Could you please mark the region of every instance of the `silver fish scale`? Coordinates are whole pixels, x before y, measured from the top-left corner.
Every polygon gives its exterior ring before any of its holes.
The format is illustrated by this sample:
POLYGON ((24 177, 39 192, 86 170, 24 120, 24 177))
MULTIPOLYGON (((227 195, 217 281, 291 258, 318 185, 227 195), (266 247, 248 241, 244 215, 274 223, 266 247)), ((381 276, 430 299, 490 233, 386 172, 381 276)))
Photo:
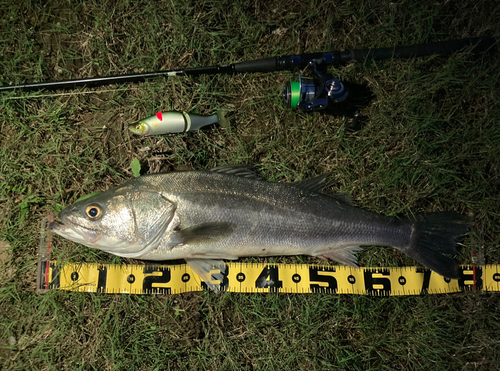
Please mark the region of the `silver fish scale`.
POLYGON ((148 175, 133 180, 135 186, 151 188, 161 190, 162 196, 176 205, 176 215, 179 219, 178 229, 182 230, 193 226, 209 223, 230 223, 236 227, 229 236, 201 244, 190 245, 189 241, 185 244, 171 248, 171 239, 168 235, 158 249, 140 258, 158 260, 184 258, 189 257, 234 259, 242 256, 291 255, 301 254, 320 255, 323 251, 337 247, 360 245, 387 245, 403 247, 408 245, 412 227, 409 224, 390 219, 384 216, 355 208, 328 196, 304 190, 289 184, 267 182, 212 172, 198 171, 148 175))

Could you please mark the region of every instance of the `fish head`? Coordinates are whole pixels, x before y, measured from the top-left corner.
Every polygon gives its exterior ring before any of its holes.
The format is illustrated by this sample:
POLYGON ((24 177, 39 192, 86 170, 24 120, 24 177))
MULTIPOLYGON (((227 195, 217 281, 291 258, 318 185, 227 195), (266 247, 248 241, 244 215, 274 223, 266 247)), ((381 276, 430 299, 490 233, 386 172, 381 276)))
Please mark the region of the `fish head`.
POLYGON ((148 120, 140 120, 129 125, 128 127, 131 132, 137 135, 141 135, 144 136, 149 134, 150 132, 150 126, 147 121, 148 120))
POLYGON ((138 257, 155 248, 159 243, 164 232, 173 218, 176 206, 154 190, 137 188, 132 186, 119 186, 81 201, 76 202, 58 214, 59 221, 52 222, 49 227, 53 232, 63 237, 86 246, 99 249, 115 255, 127 257, 138 257))

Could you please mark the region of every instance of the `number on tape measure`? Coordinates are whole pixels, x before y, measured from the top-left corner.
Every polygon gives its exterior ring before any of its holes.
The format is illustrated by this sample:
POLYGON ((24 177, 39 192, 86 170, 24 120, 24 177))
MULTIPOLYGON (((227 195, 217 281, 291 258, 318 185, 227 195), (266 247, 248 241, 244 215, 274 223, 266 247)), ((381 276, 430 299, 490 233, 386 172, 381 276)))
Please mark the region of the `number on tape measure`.
POLYGON ((262 271, 255 282, 255 288, 268 288, 272 291, 277 291, 283 287, 283 282, 279 280, 279 271, 278 266, 266 266, 262 271))
POLYGON ((310 288, 312 292, 329 293, 336 293, 338 289, 337 279, 333 276, 328 273, 336 273, 336 267, 310 267, 309 272, 310 288))
POLYGON ((382 276, 390 276, 390 271, 387 269, 365 269, 364 271, 365 289, 367 293, 374 295, 389 295, 391 291, 391 282, 389 278, 385 278, 382 276))
POLYGON ((97 288, 97 292, 101 293, 105 293, 106 291, 107 279, 107 275, 108 267, 104 265, 100 265, 98 268, 98 277, 97 288))
POLYGON ((171 287, 159 286, 169 283, 171 280, 171 271, 169 268, 158 266, 150 266, 146 265, 143 271, 144 274, 151 274, 159 272, 162 275, 150 275, 146 276, 143 280, 143 289, 145 293, 171 294, 171 287))
POLYGON ((483 271, 481 267, 476 266, 474 274, 474 267, 460 267, 461 273, 461 277, 458 282, 460 287, 461 287, 465 290, 481 290, 483 286, 482 273, 483 271))
POLYGON ((420 294, 422 295, 427 293, 429 289, 430 284, 430 280, 432 272, 430 270, 423 268, 419 267, 416 269, 416 273, 420 273, 423 274, 423 280, 421 289, 420 294))

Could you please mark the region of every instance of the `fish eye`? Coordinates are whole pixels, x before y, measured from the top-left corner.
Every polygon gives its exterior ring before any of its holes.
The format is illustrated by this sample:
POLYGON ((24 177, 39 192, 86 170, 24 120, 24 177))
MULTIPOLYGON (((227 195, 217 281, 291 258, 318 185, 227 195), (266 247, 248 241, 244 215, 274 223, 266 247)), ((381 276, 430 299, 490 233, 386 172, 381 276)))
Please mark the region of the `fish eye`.
POLYGON ((99 218, 102 214, 102 211, 100 207, 96 205, 91 205, 86 208, 86 215, 91 219, 95 219, 99 218))
POLYGON ((141 128, 141 125, 137 125, 136 128, 138 130, 142 129, 141 128))

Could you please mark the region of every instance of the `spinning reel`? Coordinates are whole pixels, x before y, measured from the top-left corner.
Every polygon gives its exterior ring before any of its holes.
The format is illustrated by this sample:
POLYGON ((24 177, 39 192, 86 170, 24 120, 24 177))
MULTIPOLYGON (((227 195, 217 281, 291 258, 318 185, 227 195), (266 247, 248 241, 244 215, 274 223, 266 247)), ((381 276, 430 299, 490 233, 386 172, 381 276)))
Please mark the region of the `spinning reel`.
POLYGON ((306 111, 314 111, 326 109, 332 103, 336 103, 343 102, 348 96, 348 92, 343 83, 338 79, 317 70, 316 64, 311 62, 307 65, 313 67, 314 76, 311 78, 304 78, 299 72, 299 81, 288 82, 285 87, 282 93, 284 103, 287 107, 300 109, 306 111))

